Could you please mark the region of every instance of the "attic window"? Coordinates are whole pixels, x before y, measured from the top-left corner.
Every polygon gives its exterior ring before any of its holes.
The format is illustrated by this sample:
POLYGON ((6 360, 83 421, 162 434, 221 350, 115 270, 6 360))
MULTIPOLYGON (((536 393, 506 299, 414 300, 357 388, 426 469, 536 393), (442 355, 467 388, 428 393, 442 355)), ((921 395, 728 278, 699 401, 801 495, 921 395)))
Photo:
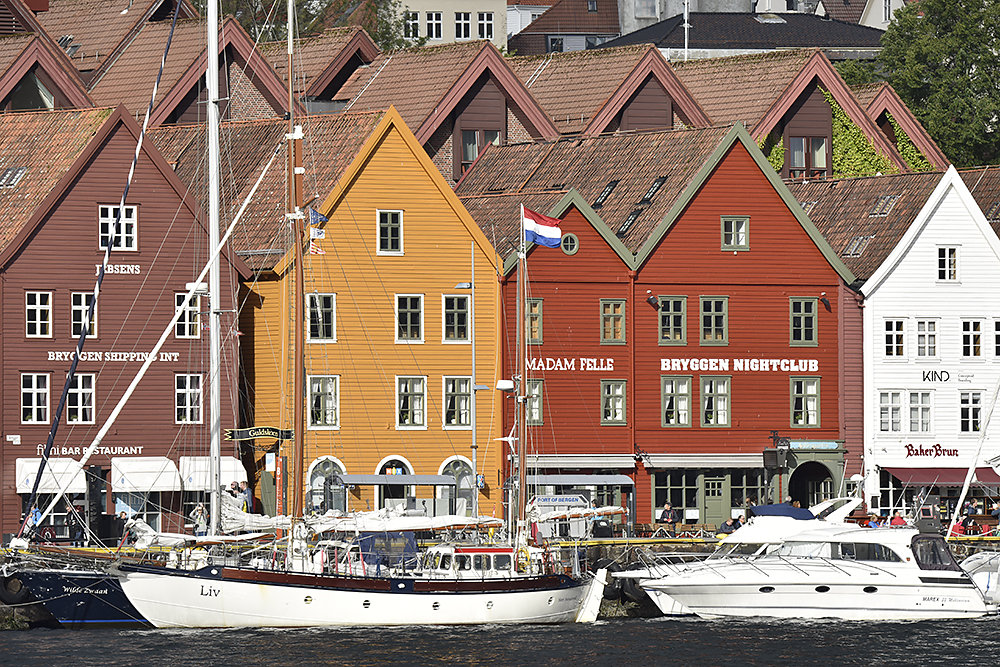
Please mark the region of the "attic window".
POLYGON ((848 244, 842 254, 845 257, 859 257, 866 248, 868 244, 874 237, 873 235, 862 235, 860 236, 855 236, 848 244))
POLYGON ((617 236, 622 236, 626 234, 641 214, 643 209, 637 209, 630 213, 628 217, 618 230, 617 236))
POLYGON ((588 0, 588 12, 593 13, 598 11, 597 6, 597 0, 588 0))
POLYGON ((652 199, 665 182, 667 178, 666 176, 661 176, 654 181, 639 203, 641 205, 650 203, 652 199))
POLYGON ((16 186, 23 176, 26 170, 26 167, 9 167, 0 172, 0 188, 7 188, 16 186))
POLYGON ((818 202, 815 200, 811 201, 799 202, 803 210, 807 215, 811 213, 815 206, 818 202))
POLYGON ((603 190, 593 203, 592 208, 598 208, 602 206, 620 181, 620 180, 610 180, 603 190))
POLYGON ((547 188, 550 190, 561 190, 565 188, 565 183, 551 183, 549 187, 547 188))
POLYGON ((761 13, 763 14, 758 14, 754 17, 756 21, 762 24, 783 24, 787 22, 784 19, 778 15, 773 13, 761 13))
POLYGON ((886 217, 891 210, 898 199, 900 195, 885 195, 878 198, 872 210, 869 215, 869 217, 886 217))
POLYGON ((987 220, 994 221, 1000 219, 1000 200, 993 203, 986 211, 985 216, 987 220))

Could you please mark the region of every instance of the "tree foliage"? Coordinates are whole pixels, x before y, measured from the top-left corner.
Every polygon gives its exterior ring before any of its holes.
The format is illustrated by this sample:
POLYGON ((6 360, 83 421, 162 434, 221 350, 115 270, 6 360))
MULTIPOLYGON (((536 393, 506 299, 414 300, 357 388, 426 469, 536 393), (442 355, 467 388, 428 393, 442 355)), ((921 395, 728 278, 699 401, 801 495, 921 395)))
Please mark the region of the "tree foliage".
POLYGON ((1000 4, 994 0, 920 0, 897 11, 883 39, 878 64, 889 82, 957 167, 994 164, 1000 160, 1000 34, 1000 4))

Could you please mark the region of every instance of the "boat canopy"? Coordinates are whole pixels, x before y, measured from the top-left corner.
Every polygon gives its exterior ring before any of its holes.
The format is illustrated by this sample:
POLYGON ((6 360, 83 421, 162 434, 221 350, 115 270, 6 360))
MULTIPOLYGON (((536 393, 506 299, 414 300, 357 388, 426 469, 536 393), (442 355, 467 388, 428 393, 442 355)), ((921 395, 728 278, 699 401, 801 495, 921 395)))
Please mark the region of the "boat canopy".
POLYGON ((788 503, 779 503, 781 504, 763 505, 752 506, 747 509, 747 514, 748 518, 754 516, 784 516, 802 520, 809 520, 817 518, 807 509, 794 507, 788 503))

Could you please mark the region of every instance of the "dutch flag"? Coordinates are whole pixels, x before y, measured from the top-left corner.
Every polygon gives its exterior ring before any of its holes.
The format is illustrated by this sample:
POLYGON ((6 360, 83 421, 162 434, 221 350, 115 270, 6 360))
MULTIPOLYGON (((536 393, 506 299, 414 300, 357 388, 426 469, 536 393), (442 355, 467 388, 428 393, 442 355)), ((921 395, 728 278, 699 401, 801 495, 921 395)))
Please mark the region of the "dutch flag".
POLYGON ((522 223, 526 243, 533 243, 547 247, 554 248, 559 247, 561 240, 560 220, 540 214, 521 205, 522 223))

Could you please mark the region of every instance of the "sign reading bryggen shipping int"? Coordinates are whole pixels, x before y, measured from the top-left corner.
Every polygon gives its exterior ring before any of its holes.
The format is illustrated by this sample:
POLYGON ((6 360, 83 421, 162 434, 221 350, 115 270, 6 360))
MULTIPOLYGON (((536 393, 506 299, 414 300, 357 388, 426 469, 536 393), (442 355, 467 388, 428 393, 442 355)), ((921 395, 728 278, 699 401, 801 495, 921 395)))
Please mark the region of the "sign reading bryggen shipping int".
POLYGON ((776 372, 799 373, 814 373, 819 372, 819 361, 815 359, 730 358, 660 358, 660 371, 682 371, 737 372, 776 372))

